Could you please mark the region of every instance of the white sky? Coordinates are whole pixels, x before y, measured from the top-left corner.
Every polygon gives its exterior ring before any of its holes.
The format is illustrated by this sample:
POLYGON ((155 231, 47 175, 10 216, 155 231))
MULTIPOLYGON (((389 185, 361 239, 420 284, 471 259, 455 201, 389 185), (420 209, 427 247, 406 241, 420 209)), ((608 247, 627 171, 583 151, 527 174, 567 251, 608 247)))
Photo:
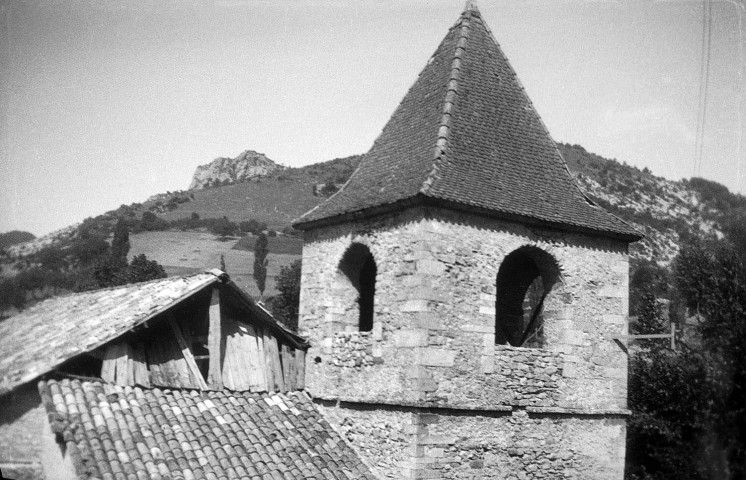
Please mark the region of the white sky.
MULTIPOLYGON (((166 190, 186 189, 195 167, 219 156, 235 156, 245 149, 254 149, 283 164, 297 166, 367 151, 410 85, 463 9, 463 0, 404 1, 238 0, 128 0, 0 1, 0 232, 18 228, 39 235, 166 190)), ((678 179, 694 175, 703 16, 702 1, 484 0, 478 6, 556 141, 580 144, 592 152, 652 170, 657 175, 678 179)), ((723 183, 733 191, 746 192, 745 97, 746 25, 743 0, 713 3, 709 88, 703 162, 699 175, 723 183)))

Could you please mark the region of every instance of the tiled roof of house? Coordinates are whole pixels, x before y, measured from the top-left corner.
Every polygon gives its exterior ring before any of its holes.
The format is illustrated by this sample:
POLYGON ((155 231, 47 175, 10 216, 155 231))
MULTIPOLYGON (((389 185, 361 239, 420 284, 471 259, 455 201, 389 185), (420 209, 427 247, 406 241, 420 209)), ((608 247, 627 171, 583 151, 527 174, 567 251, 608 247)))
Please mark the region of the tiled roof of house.
POLYGON ((296 221, 295 226, 302 229, 343 220, 351 215, 362 215, 410 204, 434 204, 467 209, 504 218, 535 222, 561 228, 586 231, 631 240, 638 240, 642 236, 628 224, 590 202, 576 185, 562 157, 510 65, 475 6, 469 5, 437 49, 355 172, 340 191, 296 221))
POLYGON ((39 390, 53 430, 59 434, 58 439, 65 443, 79 477, 112 480, 173 478, 191 480, 232 478, 255 479, 356 479, 375 478, 354 451, 328 423, 305 393, 272 394, 182 391, 120 387, 101 383, 66 380, 39 382, 39 390))

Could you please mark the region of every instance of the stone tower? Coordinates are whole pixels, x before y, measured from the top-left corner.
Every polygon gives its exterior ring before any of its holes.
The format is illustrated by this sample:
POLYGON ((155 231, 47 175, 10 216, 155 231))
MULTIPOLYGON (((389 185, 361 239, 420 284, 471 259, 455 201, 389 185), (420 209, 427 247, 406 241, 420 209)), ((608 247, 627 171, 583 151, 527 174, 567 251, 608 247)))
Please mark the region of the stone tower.
POLYGON ((578 189, 554 143, 476 7, 468 3, 344 188, 294 223, 304 234, 300 326, 313 344, 307 355, 306 387, 375 469, 392 478, 525 478, 622 479, 625 452, 627 376, 627 356, 611 338, 624 333, 628 304, 628 244, 642 237, 632 227, 598 207, 578 189))

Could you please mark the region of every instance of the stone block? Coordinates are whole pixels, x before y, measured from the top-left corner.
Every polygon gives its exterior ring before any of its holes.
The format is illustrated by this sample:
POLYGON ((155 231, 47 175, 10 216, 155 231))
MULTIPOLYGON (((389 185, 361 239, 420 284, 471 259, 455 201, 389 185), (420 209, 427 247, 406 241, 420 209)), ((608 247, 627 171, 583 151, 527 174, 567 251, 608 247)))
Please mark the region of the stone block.
POLYGON ((566 330, 563 335, 565 343, 572 345, 578 346, 582 346, 584 343, 584 332, 577 330, 566 330))
POLYGON ((624 298, 628 297, 628 288, 624 288, 619 286, 607 286, 599 289, 599 296, 603 297, 612 298, 624 298))
POLYGON ((438 330, 442 329, 441 323, 437 318, 433 317, 428 314, 418 314, 416 318, 412 322, 412 326, 420 329, 433 330, 438 330))
POLYGON ((445 452, 443 448, 437 447, 426 447, 425 450, 425 456, 433 458, 441 458, 443 457, 445 452))
POLYGON ((460 330, 467 332, 481 333, 490 334, 494 334, 495 330, 494 325, 486 325, 482 324, 478 325, 470 324, 461 325, 460 330))
POLYGON ((431 275, 438 276, 445 274, 446 270, 446 265, 439 261, 431 259, 425 259, 419 260, 416 264, 417 272, 421 274, 431 275))
POLYGON ((578 376, 577 365, 576 363, 564 361, 566 362, 563 365, 563 377, 568 378, 575 378, 578 376))
POLYGON ((403 348, 424 347, 428 345, 428 331, 423 329, 406 330, 402 329, 393 333, 394 343, 397 347, 403 348))
POLYGON ((412 423, 419 425, 426 425, 437 424, 440 420, 440 416, 436 414, 426 413, 415 413, 412 418, 412 423))
POLYGON ((452 445, 456 443, 456 437, 449 435, 432 435, 428 434, 417 438, 420 445, 452 445))
POLYGON ((479 309, 479 314, 482 315, 488 315, 495 316, 496 312, 495 311, 495 307, 496 306, 493 305, 489 306, 480 306, 479 309))
POLYGON ((495 369, 495 360, 493 355, 483 355, 481 358, 481 372, 485 374, 489 374, 494 373, 495 369))
POLYGON ((421 366, 444 367, 452 367, 455 363, 456 352, 452 350, 431 348, 420 348, 415 350, 416 352, 416 358, 421 366))
POLYGON ((408 300, 400 304, 399 309, 402 312, 425 312, 429 311, 429 306, 427 300, 417 299, 408 300))
POLYGON ((624 325, 626 322, 626 316, 619 314, 603 314, 602 317, 604 323, 614 325, 624 325))

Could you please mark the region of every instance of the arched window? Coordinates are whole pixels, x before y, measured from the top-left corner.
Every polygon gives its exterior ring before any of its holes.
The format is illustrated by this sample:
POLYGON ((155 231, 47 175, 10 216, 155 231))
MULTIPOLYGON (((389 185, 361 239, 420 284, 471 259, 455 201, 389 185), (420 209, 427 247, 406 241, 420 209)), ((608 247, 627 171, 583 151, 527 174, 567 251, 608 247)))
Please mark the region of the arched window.
POLYGON ((518 249, 508 255, 500 266, 497 277, 495 340, 496 344, 509 344, 513 346, 542 347, 545 343, 542 309, 546 297, 560 276, 559 268, 553 257, 539 248, 527 246, 518 249))
POLYGON ((357 291, 358 319, 358 325, 359 331, 371 331, 373 326, 375 287, 377 269, 375 261, 369 249, 364 245, 355 243, 347 250, 339 264, 339 269, 348 279, 350 283, 357 291))

